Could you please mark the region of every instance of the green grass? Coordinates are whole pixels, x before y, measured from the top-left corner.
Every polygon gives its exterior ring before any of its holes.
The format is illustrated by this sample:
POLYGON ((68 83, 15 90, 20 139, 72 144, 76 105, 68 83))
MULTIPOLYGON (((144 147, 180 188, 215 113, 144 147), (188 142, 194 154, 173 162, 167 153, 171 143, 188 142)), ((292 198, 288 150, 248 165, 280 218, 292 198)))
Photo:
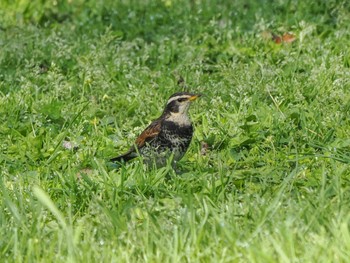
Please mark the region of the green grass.
POLYGON ((347 1, 218 1, 211 0, 189 1, 45 1, 0 1, 0 197, 0 257, 2 262, 350 262, 350 64, 350 7, 347 1), (149 171, 138 161, 115 170, 108 163, 109 158, 125 151, 146 125, 159 115, 169 95, 184 88, 176 84, 181 75, 191 91, 206 94, 190 108, 196 131, 190 149, 179 165, 181 172, 177 174, 169 167, 149 171), (291 31, 296 37, 295 42, 278 44, 264 37, 268 31, 280 35, 291 31), (201 142, 209 144, 207 155, 201 155, 201 142), (62 146, 67 140, 78 147, 70 150, 62 146), (88 167, 92 172, 85 174, 80 171, 88 167))

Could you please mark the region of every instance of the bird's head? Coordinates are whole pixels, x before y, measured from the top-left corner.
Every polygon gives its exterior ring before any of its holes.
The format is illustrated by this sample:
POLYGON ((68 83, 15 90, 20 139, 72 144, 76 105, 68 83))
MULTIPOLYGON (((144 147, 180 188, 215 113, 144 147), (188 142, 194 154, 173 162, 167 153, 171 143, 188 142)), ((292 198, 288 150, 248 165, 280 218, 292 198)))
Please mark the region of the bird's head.
POLYGON ((191 93, 185 92, 179 92, 181 93, 176 93, 171 96, 168 100, 164 111, 164 114, 187 114, 189 108, 192 101, 196 100, 196 99, 202 95, 198 94, 191 93))

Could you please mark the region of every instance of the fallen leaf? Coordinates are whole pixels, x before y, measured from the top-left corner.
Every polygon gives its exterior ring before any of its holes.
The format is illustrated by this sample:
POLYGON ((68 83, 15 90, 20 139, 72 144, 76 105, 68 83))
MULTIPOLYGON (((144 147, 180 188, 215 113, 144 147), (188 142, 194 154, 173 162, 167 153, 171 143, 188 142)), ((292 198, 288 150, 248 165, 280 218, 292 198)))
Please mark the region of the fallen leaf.
POLYGON ((296 40, 296 36, 293 34, 289 33, 285 33, 284 35, 283 33, 282 39, 284 43, 290 43, 296 40))
POLYGON ((282 41, 281 37, 273 33, 272 36, 272 40, 277 44, 281 44, 282 42, 282 41))
POLYGON ((296 40, 296 36, 294 34, 290 33, 285 33, 281 36, 272 32, 266 30, 261 33, 261 37, 265 40, 271 40, 277 44, 287 43, 291 43, 295 41, 296 40))

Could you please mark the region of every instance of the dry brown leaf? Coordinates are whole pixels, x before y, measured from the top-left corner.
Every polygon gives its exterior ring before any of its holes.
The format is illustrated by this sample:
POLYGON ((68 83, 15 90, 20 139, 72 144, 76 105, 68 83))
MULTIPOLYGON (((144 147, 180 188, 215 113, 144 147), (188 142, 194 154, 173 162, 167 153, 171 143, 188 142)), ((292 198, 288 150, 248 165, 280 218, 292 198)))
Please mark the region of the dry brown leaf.
POLYGON ((282 41, 281 37, 275 34, 272 34, 272 40, 277 44, 281 44, 282 42, 282 41))
POLYGON ((281 36, 272 32, 266 30, 261 33, 261 37, 265 40, 271 40, 275 43, 278 44, 287 43, 291 43, 295 41, 296 40, 296 36, 294 34, 290 33, 285 33, 281 36))
POLYGON ((284 43, 290 43, 296 40, 296 36, 293 34, 289 33, 285 33, 284 35, 283 33, 282 39, 284 43))

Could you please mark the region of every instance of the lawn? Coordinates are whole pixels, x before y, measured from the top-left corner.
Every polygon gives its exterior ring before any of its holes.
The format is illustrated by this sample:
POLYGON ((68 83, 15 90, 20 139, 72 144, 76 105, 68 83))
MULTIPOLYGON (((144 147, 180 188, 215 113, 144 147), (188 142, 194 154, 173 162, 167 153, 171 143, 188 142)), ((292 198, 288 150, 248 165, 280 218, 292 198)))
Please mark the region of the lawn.
POLYGON ((5 0, 0 2, 0 246, 1 262, 328 262, 350 262, 350 5, 348 1, 277 1, 163 0, 75 1, 5 0), (172 93, 184 90, 203 93, 203 97, 192 104, 190 114, 195 126, 195 133, 189 151, 179 163, 176 173, 170 166, 148 170, 139 159, 117 168, 107 160, 127 150, 137 136, 151 121, 159 116, 167 99, 172 93))

